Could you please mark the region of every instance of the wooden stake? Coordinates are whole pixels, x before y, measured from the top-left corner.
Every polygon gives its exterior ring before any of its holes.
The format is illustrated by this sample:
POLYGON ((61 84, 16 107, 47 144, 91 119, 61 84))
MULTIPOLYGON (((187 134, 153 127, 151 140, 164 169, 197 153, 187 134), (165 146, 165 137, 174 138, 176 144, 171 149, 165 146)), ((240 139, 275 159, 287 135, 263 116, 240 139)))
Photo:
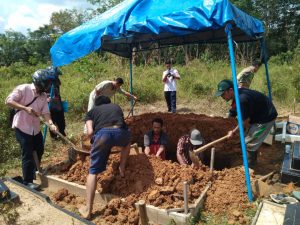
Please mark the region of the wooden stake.
POLYGON ((139 200, 139 202, 137 204, 139 212, 140 219, 141 225, 148 225, 149 223, 148 224, 148 219, 146 209, 145 201, 143 200, 139 200))
POLYGON ((215 148, 212 148, 211 151, 210 168, 210 173, 212 174, 213 173, 214 165, 215 152, 215 148))
POLYGON ((185 180, 185 182, 183 182, 183 188, 184 190, 183 189, 184 197, 184 213, 187 214, 188 214, 188 184, 185 180))

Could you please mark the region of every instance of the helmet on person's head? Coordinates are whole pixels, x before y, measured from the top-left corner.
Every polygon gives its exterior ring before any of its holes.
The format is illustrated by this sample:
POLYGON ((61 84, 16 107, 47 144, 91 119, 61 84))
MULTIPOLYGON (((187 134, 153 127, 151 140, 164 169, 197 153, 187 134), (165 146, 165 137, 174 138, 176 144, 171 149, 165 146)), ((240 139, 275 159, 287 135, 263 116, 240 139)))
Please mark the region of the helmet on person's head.
POLYGON ((193 129, 190 134, 190 141, 192 145, 202 145, 203 143, 203 139, 199 130, 195 129, 193 129))
POLYGON ((46 68, 51 74, 51 75, 56 76, 62 75, 62 72, 61 71, 58 67, 50 66, 46 68))
POLYGON ((35 71, 33 75, 32 74, 33 83, 42 91, 47 91, 47 90, 50 86, 50 85, 55 78, 49 71, 49 70, 44 69, 40 69, 40 70, 35 71))

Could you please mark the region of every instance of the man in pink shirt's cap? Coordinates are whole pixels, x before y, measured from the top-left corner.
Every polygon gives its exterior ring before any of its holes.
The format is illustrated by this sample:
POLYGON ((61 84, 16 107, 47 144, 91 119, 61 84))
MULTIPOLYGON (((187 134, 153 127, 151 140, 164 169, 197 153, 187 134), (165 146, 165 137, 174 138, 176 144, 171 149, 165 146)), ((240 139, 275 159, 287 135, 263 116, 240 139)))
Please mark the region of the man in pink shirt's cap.
POLYGON ((23 84, 16 87, 8 96, 5 101, 6 105, 12 107, 17 110, 13 119, 12 126, 15 130, 16 138, 21 147, 22 159, 22 163, 23 183, 31 188, 37 189, 38 187, 33 181, 37 167, 41 160, 44 150, 42 134, 40 128, 40 115, 48 123, 49 127, 52 131, 56 132, 57 130, 51 119, 48 105, 46 92, 48 92, 53 78, 48 70, 37 70, 33 75, 33 83, 29 84, 23 84), (37 155, 38 159, 34 160, 34 155, 37 155))

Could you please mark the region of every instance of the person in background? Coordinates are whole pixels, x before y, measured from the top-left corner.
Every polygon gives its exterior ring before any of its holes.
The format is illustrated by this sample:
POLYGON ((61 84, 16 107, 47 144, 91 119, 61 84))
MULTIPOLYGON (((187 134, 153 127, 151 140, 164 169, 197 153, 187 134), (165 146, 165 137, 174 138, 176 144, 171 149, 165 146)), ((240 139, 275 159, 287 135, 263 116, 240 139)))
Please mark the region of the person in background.
POLYGON ((252 65, 248 67, 243 69, 237 76, 238 84, 239 87, 249 88, 251 84, 254 77, 254 75, 259 69, 262 64, 261 61, 255 60, 252 64, 252 65))
POLYGON ((166 146, 168 142, 167 134, 162 130, 163 124, 163 120, 160 118, 154 118, 152 122, 152 129, 147 132, 144 136, 144 144, 145 148, 144 151, 146 155, 154 155, 164 160, 166 159, 166 146))
POLYGON ((15 130, 16 138, 19 143, 21 148, 22 162, 23 184, 33 189, 39 189, 38 185, 33 183, 35 172, 38 168, 41 161, 42 156, 44 152, 44 148, 42 134, 40 128, 40 115, 47 122, 51 131, 56 132, 57 128, 56 127, 51 119, 48 105, 46 92, 48 92, 52 81, 54 79, 51 75, 48 70, 37 70, 33 75, 33 83, 29 84, 23 84, 18 86, 10 93, 6 99, 5 104, 17 110, 13 120, 12 126, 15 130))
MULTIPOLYGON (((182 165, 191 165, 193 168, 194 166, 189 155, 189 151, 192 151, 200 147, 206 143, 201 135, 200 131, 196 129, 192 129, 190 133, 191 134, 186 134, 179 138, 177 146, 177 154, 176 154, 178 162, 182 165)), ((199 156, 201 160, 202 162, 203 160, 203 154, 200 154, 199 156)))
POLYGON ((83 217, 89 219, 91 215, 93 207, 93 203, 95 195, 97 176, 100 173, 106 170, 107 163, 112 147, 117 146, 122 147, 121 152, 119 171, 121 177, 125 177, 125 169, 130 149, 130 144, 131 134, 125 123, 122 109, 118 105, 111 103, 110 99, 106 96, 97 96, 95 100, 95 106, 87 113, 86 118, 87 135, 91 136, 93 141, 91 151, 90 166, 86 184, 86 191, 87 197, 86 206, 80 208, 79 211, 83 217))
MULTIPOLYGON (((243 126, 245 130, 245 140, 247 148, 249 167, 253 168, 256 165, 257 161, 258 150, 261 145, 268 134, 271 128, 273 127, 278 114, 275 107, 269 98, 260 92, 256 91, 246 88, 240 87, 242 88, 238 88, 239 98, 243 123, 243 126)), ((235 97, 234 94, 233 84, 231 80, 223 80, 219 82, 215 96, 220 96, 226 101, 234 100, 235 97)), ((234 129, 228 132, 229 138, 232 138, 237 132, 239 127, 237 125, 234 129)))
POLYGON ((168 112, 176 113, 176 80, 180 80, 180 76, 178 72, 175 68, 172 68, 172 66, 171 61, 166 61, 165 65, 166 65, 167 70, 164 71, 162 76, 162 80, 164 84, 164 94, 168 109, 168 112))
MULTIPOLYGON (((53 83, 52 81, 53 91, 52 96, 50 96, 49 101, 49 107, 51 115, 51 117, 54 123, 58 128, 58 130, 62 135, 66 136, 65 132, 65 128, 66 126, 65 121, 64 110, 63 110, 61 98, 60 93, 60 88, 61 82, 58 76, 62 74, 61 71, 56 67, 52 67, 52 66, 47 68, 54 78, 53 83)), ((56 139, 58 135, 50 130, 50 134, 52 138, 56 139)))
POLYGON ((124 83, 123 79, 122 78, 118 78, 114 81, 107 81, 109 80, 103 81, 97 85, 96 86, 92 92, 90 93, 88 105, 88 110, 86 111, 90 111, 93 107, 94 106, 95 98, 98 96, 106 96, 110 98, 117 92, 129 97, 134 98, 132 99, 137 100, 137 97, 122 89, 121 87, 124 83))

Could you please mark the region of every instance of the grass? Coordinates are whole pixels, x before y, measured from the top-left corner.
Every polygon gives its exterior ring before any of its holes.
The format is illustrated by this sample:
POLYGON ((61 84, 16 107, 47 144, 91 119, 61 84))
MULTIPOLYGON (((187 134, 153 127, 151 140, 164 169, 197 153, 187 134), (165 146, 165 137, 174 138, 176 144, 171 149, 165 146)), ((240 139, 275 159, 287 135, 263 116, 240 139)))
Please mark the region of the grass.
POLYGON ((14 202, 8 201, 8 202, 1 204, 0 205, 0 219, 2 216, 2 219, 0 221, 2 220, 6 225, 15 224, 15 223, 19 216, 19 214, 16 209, 16 204, 14 202))

